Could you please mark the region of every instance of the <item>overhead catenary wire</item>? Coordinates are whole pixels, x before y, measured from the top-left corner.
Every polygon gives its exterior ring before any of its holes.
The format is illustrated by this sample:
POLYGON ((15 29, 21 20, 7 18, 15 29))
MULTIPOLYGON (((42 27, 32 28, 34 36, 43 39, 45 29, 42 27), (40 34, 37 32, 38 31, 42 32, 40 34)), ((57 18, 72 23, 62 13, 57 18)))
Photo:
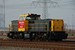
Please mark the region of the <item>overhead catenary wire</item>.
POLYGON ((38 7, 37 5, 39 5, 40 8, 41 7, 43 11, 42 10, 42 15, 44 19, 48 19, 49 15, 48 17, 48 8, 52 6, 55 7, 57 6, 55 5, 59 4, 55 1, 51 0, 36 0, 38 1, 33 1, 33 5, 37 7, 38 7), (42 3, 42 7, 40 6, 42 3), (50 6, 47 5, 50 4, 50 6), (36 6, 35 4, 36 3, 36 6))

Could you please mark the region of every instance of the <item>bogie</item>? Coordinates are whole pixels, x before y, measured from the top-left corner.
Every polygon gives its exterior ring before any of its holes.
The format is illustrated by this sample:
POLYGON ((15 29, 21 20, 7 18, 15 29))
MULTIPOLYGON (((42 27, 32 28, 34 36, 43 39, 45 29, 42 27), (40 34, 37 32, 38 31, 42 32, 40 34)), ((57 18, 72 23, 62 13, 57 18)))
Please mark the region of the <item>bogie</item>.
MULTIPOLYGON (((26 32, 28 33, 24 32, 13 32, 11 33, 12 32, 8 33, 8 37, 14 39, 22 39, 26 40, 29 39, 31 41, 35 40, 39 40, 42 41, 40 40, 45 41, 62 41, 63 37, 62 38, 63 34, 51 32, 46 33, 42 32, 44 33, 38 32, 39 33, 35 32, 26 32)), ((65 37, 66 39, 66 36, 65 37)))

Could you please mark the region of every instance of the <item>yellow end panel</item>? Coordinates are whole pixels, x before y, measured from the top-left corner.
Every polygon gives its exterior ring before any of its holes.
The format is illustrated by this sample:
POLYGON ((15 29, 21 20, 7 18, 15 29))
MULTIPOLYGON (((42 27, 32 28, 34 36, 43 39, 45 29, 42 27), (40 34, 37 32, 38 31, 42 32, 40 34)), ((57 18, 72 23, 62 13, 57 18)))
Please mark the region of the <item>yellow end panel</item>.
POLYGON ((58 27, 53 27, 53 31, 63 31, 62 27, 60 26, 58 27))
POLYGON ((63 20, 53 20, 54 26, 63 26, 63 20))
POLYGON ((52 20, 51 23, 51 31, 63 31, 64 24, 63 20, 58 20, 60 19, 56 20, 52 20))
POLYGON ((18 31, 26 31, 27 33, 28 29, 28 20, 23 20, 25 21, 18 21, 18 31))
POLYGON ((27 33, 28 29, 28 22, 30 21, 26 20, 25 21, 25 30, 27 33))
POLYGON ((51 22, 51 31, 53 31, 53 19, 51 22))
POLYGON ((25 31, 25 28, 18 28, 18 31, 25 31))
POLYGON ((25 31, 25 24, 24 20, 18 20, 18 31, 25 31))

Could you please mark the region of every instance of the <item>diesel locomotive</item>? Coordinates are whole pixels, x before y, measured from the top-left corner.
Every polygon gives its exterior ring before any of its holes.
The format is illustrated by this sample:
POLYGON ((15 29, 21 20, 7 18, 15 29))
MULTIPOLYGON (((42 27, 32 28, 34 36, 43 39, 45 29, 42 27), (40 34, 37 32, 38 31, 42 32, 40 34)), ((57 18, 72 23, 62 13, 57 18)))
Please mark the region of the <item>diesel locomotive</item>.
POLYGON ((33 40, 49 40, 47 41, 55 40, 59 40, 57 41, 62 40, 67 38, 67 34, 64 29, 64 23, 63 19, 42 19, 41 20, 40 15, 34 14, 22 14, 19 18, 19 20, 15 20, 11 21, 11 27, 9 33, 7 35, 9 38, 14 39, 26 39, 24 40, 28 39, 32 41, 33 40))

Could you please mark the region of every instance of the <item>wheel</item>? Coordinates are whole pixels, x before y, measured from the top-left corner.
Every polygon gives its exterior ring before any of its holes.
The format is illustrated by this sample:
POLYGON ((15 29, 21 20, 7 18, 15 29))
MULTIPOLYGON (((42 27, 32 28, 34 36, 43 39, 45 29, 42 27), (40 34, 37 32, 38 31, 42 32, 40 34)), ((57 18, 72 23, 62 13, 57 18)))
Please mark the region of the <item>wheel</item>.
POLYGON ((34 34, 32 33, 30 33, 30 38, 29 38, 31 42, 33 40, 34 36, 34 34))
POLYGON ((10 34, 9 32, 7 36, 10 38, 12 38, 13 34, 13 33, 10 32, 10 34))
POLYGON ((47 35, 47 40, 50 41, 52 40, 52 36, 49 32, 47 35))
POLYGON ((25 33, 20 32, 18 37, 19 39, 23 39, 24 38, 23 34, 25 33))
POLYGON ((36 33, 31 33, 30 38, 32 39, 30 40, 35 40, 36 35, 34 34, 36 33))
POLYGON ((53 33, 48 33, 47 38, 48 41, 54 41, 55 37, 53 33))
POLYGON ((25 39, 29 39, 30 38, 30 34, 28 33, 24 33, 23 36, 24 41, 25 39))

